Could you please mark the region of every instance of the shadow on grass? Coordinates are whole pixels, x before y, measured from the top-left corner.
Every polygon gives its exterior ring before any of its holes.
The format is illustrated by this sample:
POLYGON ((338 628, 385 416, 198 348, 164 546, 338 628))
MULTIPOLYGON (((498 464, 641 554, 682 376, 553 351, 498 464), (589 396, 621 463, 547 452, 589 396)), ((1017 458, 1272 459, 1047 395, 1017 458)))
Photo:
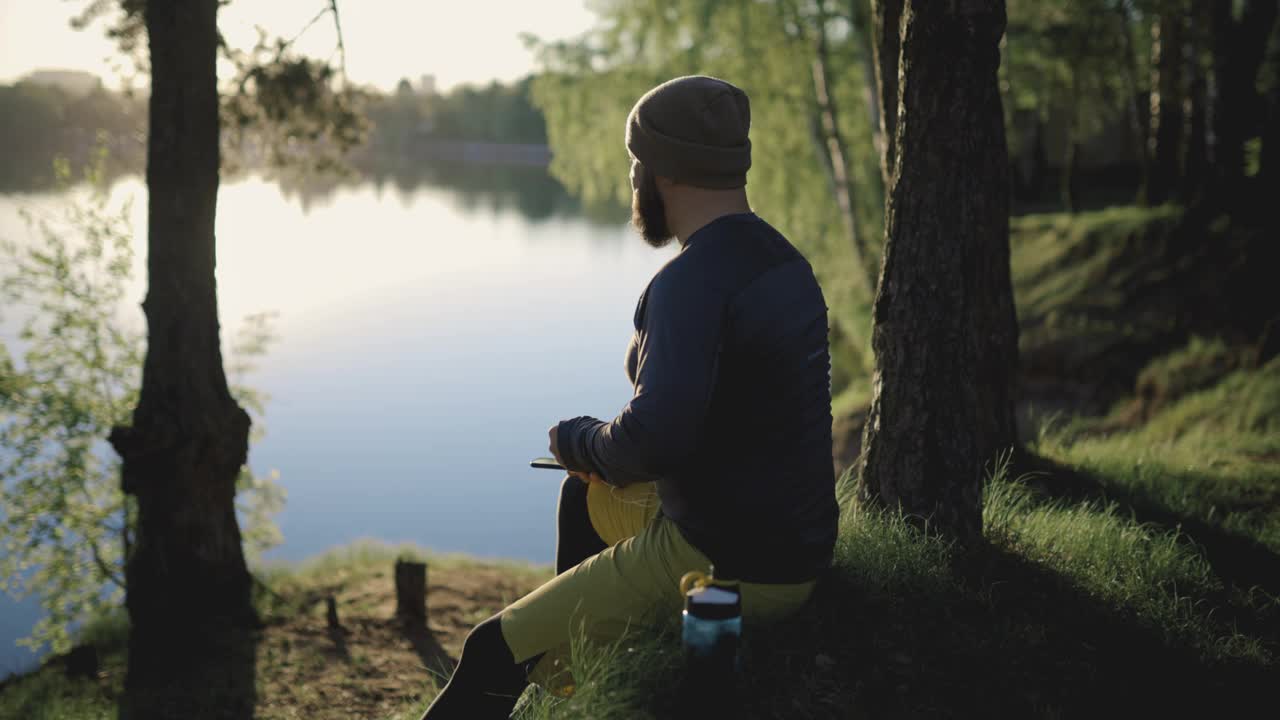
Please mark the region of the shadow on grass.
POLYGON ((1049 495, 1066 500, 1087 500, 1114 501, 1129 509, 1137 522, 1153 524, 1169 530, 1179 530, 1182 538, 1195 543, 1202 551, 1218 576, 1225 582, 1242 590, 1257 587, 1273 596, 1280 596, 1280 555, 1255 540, 1208 523, 1199 518, 1175 512, 1139 494, 1120 487, 1108 486, 1095 476, 1045 457, 1027 453, 1021 459, 1019 471, 1037 473, 1030 484, 1049 495))
MULTIPOLYGON (((1182 641, 1086 594, 1059 574, 995 546, 984 546, 955 561, 946 579, 917 581, 909 572, 890 578, 840 561, 822 581, 809 606, 794 619, 772 627, 746 629, 741 680, 735 691, 716 696, 732 702, 735 718, 1064 717, 1236 717, 1266 706, 1274 684, 1273 668, 1242 661, 1216 662, 1182 641)), ((584 706, 573 700, 556 717, 687 717, 679 692, 682 670, 677 629, 650 640, 660 651, 617 655, 611 681, 619 686, 594 691, 594 699, 584 706), (640 708, 610 703, 623 692, 640 708)))
POLYGON ((406 639, 410 642, 423 665, 443 684, 451 675, 457 663, 446 651, 429 628, 419 620, 400 619, 401 629, 406 639))
POLYGON ((1261 667, 1244 663, 1208 663, 1195 648, 1184 646, 1087 595, 1053 572, 996 547, 985 547, 957 562, 955 591, 927 594, 907 588, 860 588, 847 573, 834 572, 825 578, 810 608, 801 619, 757 632, 749 644, 748 689, 755 717, 1029 717, 1230 715, 1263 706, 1274 679, 1261 667))

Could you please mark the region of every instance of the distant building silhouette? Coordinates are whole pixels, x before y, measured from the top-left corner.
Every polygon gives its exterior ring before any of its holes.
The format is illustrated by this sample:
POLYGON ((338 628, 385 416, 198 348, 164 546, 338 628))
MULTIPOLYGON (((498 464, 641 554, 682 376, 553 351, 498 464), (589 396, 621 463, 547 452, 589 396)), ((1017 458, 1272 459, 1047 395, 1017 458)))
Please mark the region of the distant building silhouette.
POLYGON ((432 74, 421 74, 418 86, 416 90, 418 95, 425 96, 432 96, 437 93, 436 86, 436 77, 432 74))

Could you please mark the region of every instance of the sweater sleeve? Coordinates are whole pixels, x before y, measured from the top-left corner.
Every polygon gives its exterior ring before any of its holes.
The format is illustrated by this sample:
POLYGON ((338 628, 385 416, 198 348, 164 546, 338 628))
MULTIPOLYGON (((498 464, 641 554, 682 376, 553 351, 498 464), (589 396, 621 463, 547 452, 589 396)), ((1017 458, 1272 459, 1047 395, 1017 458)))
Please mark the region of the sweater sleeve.
POLYGON ((567 467, 572 470, 591 470, 599 473, 608 483, 621 487, 635 482, 653 481, 670 473, 697 448, 715 380, 724 314, 724 299, 689 267, 671 264, 656 277, 647 291, 641 322, 634 395, 613 421, 606 423, 586 416, 564 421, 557 428, 557 443, 567 467))

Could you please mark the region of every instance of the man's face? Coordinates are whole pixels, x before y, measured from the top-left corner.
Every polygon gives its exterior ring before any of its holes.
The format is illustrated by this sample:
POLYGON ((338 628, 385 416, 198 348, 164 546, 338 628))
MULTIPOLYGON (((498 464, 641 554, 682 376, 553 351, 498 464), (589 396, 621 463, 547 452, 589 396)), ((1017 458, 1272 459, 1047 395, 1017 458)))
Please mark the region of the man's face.
POLYGON ((632 224, 647 243, 656 248, 665 247, 675 236, 669 229, 664 204, 656 183, 656 177, 637 161, 633 159, 631 169, 631 182, 633 189, 632 212, 632 224))

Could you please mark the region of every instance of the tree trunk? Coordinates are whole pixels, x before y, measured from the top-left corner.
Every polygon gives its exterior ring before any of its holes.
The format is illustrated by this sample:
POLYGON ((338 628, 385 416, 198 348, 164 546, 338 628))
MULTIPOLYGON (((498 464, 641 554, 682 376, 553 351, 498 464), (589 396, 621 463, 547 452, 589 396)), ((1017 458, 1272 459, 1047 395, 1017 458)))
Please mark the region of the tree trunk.
POLYGON ((1075 213, 1080 209, 1078 191, 1078 180, 1080 145, 1075 136, 1074 130, 1070 130, 1065 147, 1060 191, 1065 213, 1075 213))
POLYGON ((126 603, 130 618, 127 689, 135 700, 131 717, 241 716, 245 701, 252 708, 252 652, 245 647, 241 630, 256 621, 250 603, 250 584, 234 507, 235 481, 246 458, 250 419, 230 395, 222 364, 215 287, 215 214, 219 177, 219 112, 216 82, 217 0, 150 0, 145 9, 151 72, 148 160, 148 291, 143 306, 149 329, 141 392, 131 426, 114 428, 110 441, 123 459, 122 488, 137 499, 137 539, 126 566, 126 603))
POLYGON ((874 397, 864 436, 864 457, 857 488, 860 501, 902 510, 909 517, 965 544, 981 536, 983 481, 999 454, 1016 446, 1012 384, 1017 360, 1017 330, 1009 267, 1009 187, 1007 150, 997 77, 1000 41, 1006 20, 1004 0, 940 3, 933 0, 907 0, 901 45, 902 81, 894 179, 889 192, 885 254, 873 318, 873 346, 877 361, 874 397))
POLYGON ((1182 180, 1179 191, 1179 199, 1186 204, 1195 204, 1200 200, 1209 184, 1208 131, 1208 92, 1206 72, 1202 61, 1206 43, 1204 22, 1208 13, 1204 12, 1205 8, 1201 7, 1195 9, 1187 45, 1191 51, 1186 59, 1186 74, 1188 78, 1186 107, 1189 111, 1186 124, 1185 152, 1182 163, 1182 180))
POLYGON ((1138 195, 1140 199, 1146 197, 1151 172, 1149 155, 1146 140, 1146 129, 1150 123, 1144 108, 1149 107, 1149 99, 1142 96, 1138 88, 1137 75, 1137 56, 1134 49, 1133 36, 1133 23, 1127 3, 1121 2, 1116 4, 1124 57, 1121 69, 1128 98, 1126 114, 1132 138, 1130 144, 1136 151, 1139 171, 1138 195))
POLYGON ((1077 125, 1078 103, 1074 70, 1070 70, 1068 76, 1068 91, 1071 102, 1071 107, 1067 117, 1062 172, 1060 180, 1060 195, 1066 213, 1074 213, 1079 209, 1077 179, 1080 149, 1077 125))
POLYGON ((1256 90, 1257 75, 1267 48, 1269 34, 1277 19, 1277 0, 1248 0, 1244 5, 1239 22, 1233 17, 1231 2, 1214 2, 1210 14, 1210 31, 1212 36, 1213 70, 1216 91, 1213 110, 1213 133, 1215 141, 1211 151, 1214 167, 1212 188, 1219 198, 1229 201, 1240 198, 1244 179, 1244 143, 1253 134, 1260 131, 1265 135, 1269 126, 1259 127, 1264 111, 1256 90))
POLYGON ((828 171, 835 198, 849 237, 849 241, 859 268, 859 281, 865 288, 864 296, 868 301, 875 296, 876 271, 870 249, 863 234, 859 231, 854 196, 853 180, 848 169, 846 145, 838 123, 838 110, 829 78, 830 65, 827 32, 827 15, 824 0, 819 0, 817 7, 817 19, 815 53, 812 63, 812 79, 823 137, 828 171))
MULTIPOLYGON (((883 158, 886 144, 881 117, 881 108, 877 88, 877 77, 875 59, 875 39, 870 12, 869 0, 849 0, 849 17, 853 33, 857 38, 860 57, 858 63, 861 67, 864 92, 864 100, 868 110, 868 117, 877 159, 883 158)), ((877 197, 883 199, 886 188, 882 176, 873 181, 871 191, 877 197)))
POLYGON ((1152 159, 1152 171, 1146 199, 1149 204, 1158 205, 1168 201, 1179 184, 1180 176, 1179 160, 1183 138, 1184 120, 1183 112, 1182 41, 1184 14, 1179 3, 1166 3, 1152 25, 1152 60, 1151 129, 1149 143, 1149 153, 1152 159))
POLYGON ((891 187, 896 161, 896 127, 899 104, 899 90, 898 86, 899 68, 901 18, 904 0, 872 0, 872 13, 873 53, 877 82, 877 92, 880 103, 880 133, 883 140, 883 151, 880 157, 883 181, 886 191, 891 187))
POLYGON ((1270 86, 1265 97, 1264 124, 1259 182, 1261 197, 1280 197, 1280 19, 1273 22, 1273 28, 1266 62, 1269 69, 1270 86))

